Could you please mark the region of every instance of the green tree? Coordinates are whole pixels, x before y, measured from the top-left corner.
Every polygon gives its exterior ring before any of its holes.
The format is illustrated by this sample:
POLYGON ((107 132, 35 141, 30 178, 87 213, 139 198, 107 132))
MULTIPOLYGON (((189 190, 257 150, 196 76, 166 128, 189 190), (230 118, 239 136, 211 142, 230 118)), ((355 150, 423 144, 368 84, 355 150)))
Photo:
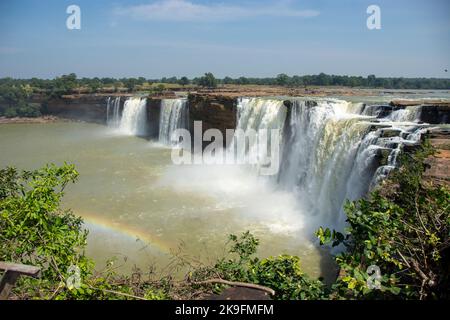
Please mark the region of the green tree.
POLYGON ((0 260, 40 266, 42 270, 43 278, 49 281, 64 281, 63 276, 71 265, 77 265, 85 275, 90 272, 90 262, 84 255, 83 251, 86 244, 87 231, 83 230, 82 220, 74 215, 69 211, 60 210, 59 206, 67 184, 76 181, 78 174, 73 165, 65 165, 61 167, 50 165, 40 170, 19 172, 14 168, 0 169, 0 243, 0 260))
POLYGON ((189 79, 185 76, 184 76, 180 78, 178 82, 180 85, 185 86, 189 84, 189 79))
POLYGON ((276 84, 282 86, 286 86, 288 84, 289 80, 289 76, 283 73, 278 75, 277 74, 276 80, 276 84))
POLYGON ((223 81, 224 84, 233 84, 234 82, 232 78, 227 76, 227 77, 224 78, 223 81))
POLYGON ((209 72, 207 73, 205 73, 204 76, 199 79, 199 85, 209 88, 216 88, 217 86, 217 81, 213 74, 209 72))
POLYGON ((71 93, 78 84, 77 82, 77 78, 76 74, 72 73, 67 75, 63 75, 54 79, 52 84, 51 91, 51 95, 54 96, 60 96, 62 95, 71 93))

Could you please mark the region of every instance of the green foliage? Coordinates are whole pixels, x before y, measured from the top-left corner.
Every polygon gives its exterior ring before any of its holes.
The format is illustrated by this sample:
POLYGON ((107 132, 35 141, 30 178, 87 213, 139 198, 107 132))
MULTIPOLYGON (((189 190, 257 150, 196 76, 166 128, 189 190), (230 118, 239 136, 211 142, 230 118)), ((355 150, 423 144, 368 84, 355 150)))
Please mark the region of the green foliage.
POLYGON ((231 247, 229 251, 231 259, 220 259, 214 267, 225 279, 232 281, 243 281, 249 278, 249 266, 253 263, 252 256, 256 253, 259 242, 248 230, 239 237, 235 235, 229 235, 229 242, 232 243, 231 247))
POLYGON ((275 298, 281 300, 291 300, 295 299, 308 300, 314 300, 321 299, 325 296, 324 285, 320 280, 312 280, 305 274, 301 271, 300 262, 300 258, 296 256, 284 255, 279 255, 281 256, 266 258, 251 265, 250 278, 252 282, 264 285, 274 289, 276 293, 275 298))
POLYGON ((31 87, 28 85, 18 85, 9 83, 11 84, 6 84, 0 85, 0 116, 3 116, 11 118, 20 116, 21 117, 34 117, 42 115, 40 111, 41 106, 38 104, 28 103, 27 101, 32 91, 31 87))
POLYGON ((275 85, 299 87, 302 86, 337 86, 360 87, 395 89, 450 89, 450 80, 437 78, 378 78, 371 74, 366 78, 360 76, 334 75, 330 75, 323 73, 316 75, 305 75, 301 76, 297 75, 289 76, 285 74, 280 74, 276 77, 260 78, 255 78, 241 77, 233 79, 229 77, 225 77, 221 82, 225 84, 245 85, 249 84, 258 85, 275 85))
POLYGON ((190 82, 188 78, 184 76, 178 80, 178 84, 179 84, 183 86, 188 85, 190 82))
POLYGON ((373 192, 369 198, 347 203, 344 209, 347 215, 348 227, 346 236, 328 229, 320 228, 316 233, 322 244, 331 242, 335 245, 343 244, 347 250, 336 256, 336 260, 341 269, 341 276, 334 286, 336 297, 366 299, 412 298, 416 299, 449 298, 450 193, 449 189, 442 186, 436 186, 423 183, 421 178, 424 167, 424 159, 433 152, 429 144, 425 143, 414 155, 403 154, 401 161, 401 166, 381 188, 373 192), (372 265, 378 266, 381 272, 380 289, 369 289, 367 268, 372 265))
POLYGON ((91 265, 82 252, 86 244, 87 232, 82 229, 82 220, 74 215, 69 211, 62 211, 58 209, 66 185, 77 180, 78 174, 73 165, 66 164, 61 167, 50 165, 39 170, 19 172, 14 168, 8 168, 0 170, 0 227, 0 260, 36 265, 42 267, 42 274, 45 279, 54 281, 61 280, 62 274, 66 274, 68 266, 78 265, 84 274, 89 274, 91 265))
POLYGON ((60 97, 61 95, 68 94, 72 93, 72 92, 77 85, 77 78, 76 74, 72 73, 70 74, 55 78, 51 83, 50 86, 51 93, 50 91, 50 96, 56 97, 60 97))
POLYGON ((204 76, 199 79, 198 84, 201 86, 209 88, 213 88, 217 87, 218 82, 212 73, 208 72, 209 73, 205 73, 204 76))
POLYGON ((276 79, 276 83, 281 86, 286 86, 289 82, 289 76, 285 74, 280 74, 278 75, 277 75, 276 79))
MULTIPOLYGON (((71 73, 52 79, 39 79, 35 78, 27 79, 0 78, 0 116, 15 117, 27 116, 31 117, 40 115, 41 109, 28 103, 32 95, 36 95, 44 101, 51 98, 58 98, 64 95, 75 93, 95 93, 102 90, 118 92, 128 91, 133 92, 141 90, 146 91, 146 87, 150 83, 176 84, 185 86, 191 83, 207 88, 215 88, 219 84, 252 85, 276 85, 293 87, 312 86, 339 86, 362 87, 394 89, 450 89, 450 80, 437 78, 378 78, 373 75, 367 77, 355 76, 328 75, 323 73, 317 75, 289 76, 285 74, 280 74, 275 77, 255 78, 241 76, 237 78, 226 77, 222 79, 216 79, 212 73, 205 73, 203 77, 198 77, 191 80, 186 77, 179 78, 173 77, 159 79, 131 78, 77 78, 77 74, 71 73)), ((158 87, 154 92, 162 91, 158 87)))
POLYGON ((150 283, 141 283, 133 286, 128 278, 118 276, 113 269, 113 260, 109 261, 105 270, 94 275, 94 263, 83 254, 86 246, 87 231, 83 229, 83 220, 67 210, 63 211, 59 208, 65 187, 77 180, 78 174, 73 165, 65 164, 59 167, 52 164, 38 170, 20 172, 15 168, 10 167, 0 170, 0 260, 33 265, 41 267, 41 277, 37 279, 21 277, 14 290, 16 297, 27 299, 75 299, 80 300, 103 299, 136 299, 135 290, 139 290, 145 299, 162 299, 166 298, 165 292, 155 289, 150 283), (68 281, 70 276, 79 275, 80 286, 70 286, 68 281), (74 267, 78 268, 80 274, 69 271, 74 267))
POLYGON ((210 274, 220 275, 221 278, 232 281, 237 281, 255 283, 274 289, 276 294, 273 298, 282 300, 289 299, 321 299, 324 295, 324 284, 319 280, 312 280, 305 274, 301 270, 299 257, 287 255, 282 255, 261 260, 252 257, 257 251, 259 240, 247 231, 239 237, 235 235, 230 235, 229 238, 232 244, 229 252, 233 259, 220 259, 210 272, 210 274))

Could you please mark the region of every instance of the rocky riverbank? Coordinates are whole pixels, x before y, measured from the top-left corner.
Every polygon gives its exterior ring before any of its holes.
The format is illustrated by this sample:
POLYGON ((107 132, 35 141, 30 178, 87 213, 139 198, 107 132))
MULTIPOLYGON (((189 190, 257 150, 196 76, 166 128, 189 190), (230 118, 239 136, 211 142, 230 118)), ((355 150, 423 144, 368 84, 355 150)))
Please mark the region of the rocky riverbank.
POLYGON ((36 123, 50 123, 58 121, 62 121, 65 119, 61 119, 55 116, 49 115, 48 116, 34 117, 16 117, 10 118, 4 117, 0 117, 0 124, 10 124, 15 123, 13 124, 36 123))

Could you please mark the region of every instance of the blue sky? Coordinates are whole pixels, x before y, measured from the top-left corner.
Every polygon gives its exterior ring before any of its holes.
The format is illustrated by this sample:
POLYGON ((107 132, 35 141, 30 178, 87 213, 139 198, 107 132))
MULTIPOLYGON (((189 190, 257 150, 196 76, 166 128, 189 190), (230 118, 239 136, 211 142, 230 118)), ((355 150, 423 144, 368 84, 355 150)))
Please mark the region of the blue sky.
POLYGON ((264 0, 234 1, 188 0, 0 0, 0 77, 8 76, 24 78, 35 77, 51 78, 74 71, 80 77, 105 77, 142 76, 148 78, 157 78, 165 76, 197 76, 210 71, 219 77, 230 76, 273 76, 279 73, 294 75, 325 73, 335 74, 419 77, 449 77, 443 69, 450 69, 450 1, 444 0, 286 0, 282 1, 264 0), (67 30, 66 25, 66 7, 76 3, 81 9, 81 30, 67 30), (377 4, 381 10, 381 30, 369 30, 366 26, 367 6, 377 4))

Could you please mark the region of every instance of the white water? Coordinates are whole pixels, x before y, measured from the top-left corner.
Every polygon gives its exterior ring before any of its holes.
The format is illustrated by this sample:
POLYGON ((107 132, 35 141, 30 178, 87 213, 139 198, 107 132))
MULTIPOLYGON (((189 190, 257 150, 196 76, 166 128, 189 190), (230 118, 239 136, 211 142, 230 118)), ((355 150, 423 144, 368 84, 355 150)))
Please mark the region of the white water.
MULTIPOLYGON (((254 168, 256 172, 260 172, 261 168, 264 164, 264 160, 270 157, 270 147, 273 140, 269 130, 278 129, 277 140, 282 142, 284 124, 286 119, 287 109, 283 104, 282 100, 252 98, 243 98, 239 100, 237 108, 238 117, 238 121, 235 135, 231 143, 226 151, 236 157, 236 162, 243 164, 254 164, 254 168), (238 148, 238 139, 248 139, 245 143, 249 144, 244 148, 238 148), (255 139, 249 139, 250 136, 249 131, 256 131, 255 139), (262 130, 266 130, 267 134, 261 134, 262 130), (266 139, 269 141, 264 141, 266 139)), ((279 166, 279 162, 276 169, 278 172, 279 166)))
MULTIPOLYGON (((360 198, 389 174, 396 165, 398 156, 404 145, 414 143, 420 139, 421 132, 416 120, 420 111, 416 106, 394 111, 383 118, 381 108, 335 99, 316 99, 312 100, 294 99, 289 112, 282 99, 252 98, 240 98, 237 105, 238 129, 245 133, 252 129, 258 133, 263 129, 278 129, 281 154, 278 174, 269 177, 259 175, 260 163, 253 167, 208 166, 172 167, 161 180, 175 189, 195 191, 222 200, 216 210, 240 208, 242 214, 256 219, 273 231, 296 232, 309 223, 308 232, 319 226, 341 229, 345 226, 345 215, 342 210, 345 199, 354 200, 360 198), (380 154, 388 152, 387 164, 379 166, 380 154), (383 135, 387 129, 399 131, 397 136, 383 135)), ((187 128, 189 124, 187 103, 186 99, 164 99, 161 103, 159 126, 159 143, 172 146, 171 135, 177 128, 187 128)), ((129 98, 125 102, 119 126, 120 132, 132 135, 145 135, 147 128, 146 99, 129 98)), ((248 158, 261 158, 261 146, 258 137, 236 156, 239 163, 249 163, 248 158)), ((108 100, 108 115, 112 109, 111 123, 118 119, 120 102, 115 99, 112 105, 108 100)), ((235 153, 236 135, 226 152, 235 153)))
POLYGON ((395 122, 414 122, 418 117, 420 110, 420 106, 409 106, 404 109, 401 109, 393 111, 387 118, 388 119, 395 122))
POLYGON ((121 97, 116 97, 112 99, 111 97, 108 97, 107 104, 107 126, 116 128, 119 126, 120 122, 120 107, 121 97))
POLYGON ((171 138, 172 133, 177 129, 182 128, 188 128, 188 119, 187 99, 163 99, 161 102, 160 116, 159 127, 159 142, 166 145, 172 145, 171 138))
POLYGON ((132 97, 126 100, 124 104, 122 115, 119 126, 119 131, 122 133, 127 135, 142 136, 146 135, 147 131, 147 115, 146 98, 132 97))
POLYGON ((357 198, 367 189, 363 187, 367 182, 367 170, 371 162, 365 163, 365 156, 357 157, 360 144, 367 130, 368 125, 360 120, 364 119, 359 114, 348 112, 354 110, 352 105, 344 101, 336 100, 320 100, 315 102, 298 100, 293 103, 290 120, 290 131, 284 145, 284 152, 278 181, 281 188, 293 191, 296 195, 306 214, 318 222, 334 227, 338 227, 342 220, 339 212, 345 198, 357 198), (358 172, 357 177, 353 176, 354 170, 358 172))
MULTIPOLYGON (((310 231, 321 225, 341 229, 345 226, 345 216, 342 209, 346 199, 354 200, 364 196, 368 190, 381 180, 395 167, 398 155, 404 145, 417 142, 420 137, 420 127, 414 122, 418 114, 417 108, 412 107, 390 115, 378 123, 374 123, 375 118, 363 115, 363 104, 355 104, 336 99, 294 100, 290 112, 289 123, 285 125, 286 109, 281 100, 275 100, 259 98, 250 99, 241 99, 238 106, 238 128, 245 130, 252 128, 257 130, 263 128, 277 128, 284 133, 281 140, 283 151, 275 189, 287 191, 294 196, 297 202, 296 218, 292 222, 310 223, 310 231), (398 137, 383 137, 383 131, 387 125, 400 132, 398 137), (381 150, 385 149, 389 154, 386 165, 377 168, 381 150)), ((248 152, 255 152, 251 145, 248 152)))

